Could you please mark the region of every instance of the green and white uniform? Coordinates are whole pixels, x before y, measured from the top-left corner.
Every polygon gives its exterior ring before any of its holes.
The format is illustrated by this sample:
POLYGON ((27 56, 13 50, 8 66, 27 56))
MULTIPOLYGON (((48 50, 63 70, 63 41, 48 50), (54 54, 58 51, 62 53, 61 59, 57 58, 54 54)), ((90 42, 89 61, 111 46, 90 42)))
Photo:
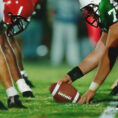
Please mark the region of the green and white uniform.
POLYGON ((116 2, 113 0, 101 0, 100 4, 98 9, 100 17, 99 21, 101 29, 103 30, 101 31, 108 32, 110 26, 115 23, 118 22, 118 2, 116 2))

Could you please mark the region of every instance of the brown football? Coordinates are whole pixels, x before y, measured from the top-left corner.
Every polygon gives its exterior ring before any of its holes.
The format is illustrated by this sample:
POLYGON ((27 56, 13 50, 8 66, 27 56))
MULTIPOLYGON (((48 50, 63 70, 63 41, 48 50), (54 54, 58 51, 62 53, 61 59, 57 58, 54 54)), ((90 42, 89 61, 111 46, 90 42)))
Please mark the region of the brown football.
POLYGON ((79 93, 73 86, 66 83, 63 83, 60 85, 56 83, 55 83, 51 85, 49 89, 51 94, 52 94, 52 95, 56 102, 70 102, 74 103, 78 102, 78 101, 80 98, 80 94, 79 93))

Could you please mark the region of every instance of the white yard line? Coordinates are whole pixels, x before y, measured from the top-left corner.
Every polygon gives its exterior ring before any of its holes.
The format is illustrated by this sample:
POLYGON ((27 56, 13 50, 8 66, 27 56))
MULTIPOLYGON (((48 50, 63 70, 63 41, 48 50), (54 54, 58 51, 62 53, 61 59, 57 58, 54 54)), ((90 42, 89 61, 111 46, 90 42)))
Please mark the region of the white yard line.
POLYGON ((116 104, 117 106, 118 104, 117 100, 116 102, 110 102, 109 106, 107 107, 106 108, 100 116, 99 118, 115 118, 116 114, 117 112, 118 114, 118 108, 116 108, 116 104))

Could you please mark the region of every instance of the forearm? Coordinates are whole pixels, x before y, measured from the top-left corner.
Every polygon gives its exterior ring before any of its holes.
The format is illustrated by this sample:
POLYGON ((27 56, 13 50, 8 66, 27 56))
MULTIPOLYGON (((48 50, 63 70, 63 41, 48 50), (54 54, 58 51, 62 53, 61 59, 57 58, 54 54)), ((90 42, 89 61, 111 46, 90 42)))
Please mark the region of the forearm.
POLYGON ((95 68, 97 67, 99 60, 100 57, 98 56, 97 55, 95 51, 96 50, 93 51, 80 63, 78 67, 80 68, 84 75, 85 74, 89 72, 95 68))
POLYGON ((105 50, 104 54, 101 59, 98 69, 98 70, 95 76, 94 81, 101 85, 106 78, 106 77, 109 73, 114 65, 117 57, 118 55, 118 40, 117 36, 118 38, 118 32, 117 34, 118 28, 118 23, 116 24, 115 24, 112 26, 110 28, 109 33, 108 31, 109 34, 107 38, 107 41, 105 50))
POLYGON ((107 33, 105 33, 103 32, 101 36, 101 38, 97 44, 95 49, 78 65, 78 69, 77 67, 71 70, 68 75, 69 75, 71 80, 74 81, 78 79, 79 78, 80 78, 87 73, 95 68, 98 64, 100 59, 104 53, 105 49, 105 45, 107 37, 107 33), (73 77, 74 75, 74 79, 73 77))
POLYGON ((91 84, 89 89, 96 91, 99 87, 104 81, 109 73, 112 69, 115 63, 117 57, 118 47, 113 47, 115 48, 106 48, 105 52, 102 58, 101 59, 100 63, 99 64, 98 70, 92 83, 93 84, 91 84), (93 87, 91 86, 96 85, 93 87))
POLYGON ((99 54, 99 51, 93 50, 80 64, 79 66, 74 68, 70 71, 67 73, 70 77, 72 80, 73 81, 74 81, 80 78, 90 71, 94 69, 96 67, 97 67, 99 61, 102 55, 101 51, 99 54))
POLYGON ((96 47, 83 61, 78 65, 78 70, 77 67, 70 71, 68 75, 71 77, 72 81, 74 81, 79 78, 86 74, 87 73, 91 71, 95 68, 96 68, 99 62, 99 61, 103 54, 105 49, 105 45, 100 41, 96 47))
POLYGON ((100 86, 106 78, 106 77, 109 73, 111 69, 110 68, 110 60, 108 54, 108 50, 107 50, 101 59, 100 63, 99 64, 97 72, 93 81, 99 84, 100 86))
POLYGON ((100 59, 104 53, 105 49, 105 46, 107 38, 107 33, 105 33, 103 32, 101 36, 101 38, 97 44, 94 50, 81 62, 79 66, 83 73, 85 74, 97 67, 98 64, 100 59))

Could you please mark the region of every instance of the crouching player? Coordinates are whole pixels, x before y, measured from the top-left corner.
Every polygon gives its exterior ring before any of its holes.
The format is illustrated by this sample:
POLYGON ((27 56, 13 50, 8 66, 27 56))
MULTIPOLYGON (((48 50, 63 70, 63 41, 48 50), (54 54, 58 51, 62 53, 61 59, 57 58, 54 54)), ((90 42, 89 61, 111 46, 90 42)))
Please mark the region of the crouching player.
POLYGON ((97 90, 101 85, 104 81, 111 70, 115 62, 118 55, 118 14, 118 1, 116 0, 79 0, 81 6, 81 10, 83 10, 83 13, 86 9, 88 11, 85 16, 85 17, 89 24, 93 25, 99 25, 102 30, 102 33, 101 38, 98 43, 96 47, 80 64, 80 65, 71 70, 71 71, 60 80, 59 81, 60 84, 64 82, 66 82, 70 84, 74 81, 81 77, 87 73, 92 70, 97 66, 98 66, 98 69, 96 74, 88 90, 81 98, 78 103, 80 104, 87 103, 87 104, 92 103, 92 100, 97 90), (87 19, 91 18, 89 17, 93 17, 95 20, 90 23, 87 19))
POLYGON ((22 108, 24 107, 19 99, 18 93, 17 92, 15 88, 11 79, 11 77, 13 78, 17 85, 19 90, 25 98, 26 97, 33 97, 33 94, 30 88, 25 82, 20 72, 14 52, 8 40, 8 36, 12 37, 17 34, 24 30, 27 26, 29 22, 29 19, 27 19, 31 16, 34 9, 34 5, 32 1, 33 0, 4 0, 0 1, 0 68, 0 80, 6 90, 6 92, 8 96, 8 107, 22 107, 22 108))
MULTIPOLYGON (((16 56, 18 67, 19 65, 20 72, 22 76, 25 81, 31 88, 34 87, 34 86, 28 77, 27 73, 24 69, 22 61, 22 53, 21 49, 22 51, 21 47, 22 48, 21 44, 22 46, 21 42, 19 43, 20 42, 13 37, 9 37, 9 39, 8 40, 12 47, 16 56)), ((41 0, 31 0, 33 1, 34 9, 35 10, 39 10, 40 4, 41 4, 41 0)), ((37 13, 33 14, 36 15, 36 14, 37 13)))

